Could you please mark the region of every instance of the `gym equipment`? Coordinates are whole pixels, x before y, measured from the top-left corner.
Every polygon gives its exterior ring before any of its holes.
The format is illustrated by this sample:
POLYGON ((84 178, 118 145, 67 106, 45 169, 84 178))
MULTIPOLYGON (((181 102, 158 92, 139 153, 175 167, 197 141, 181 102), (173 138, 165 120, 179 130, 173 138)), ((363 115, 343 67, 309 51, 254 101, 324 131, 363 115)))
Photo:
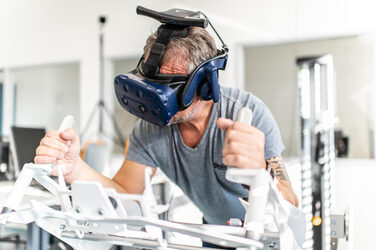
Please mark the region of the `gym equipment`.
POLYGON ((307 249, 319 250, 323 249, 327 250, 331 249, 330 240, 330 216, 333 212, 335 203, 334 190, 335 148, 334 131, 335 118, 334 107, 334 90, 333 59, 331 55, 297 58, 298 72, 298 83, 300 102, 301 136, 302 195, 302 210, 306 213, 307 237, 303 247, 307 249))
MULTIPOLYGON (((163 235, 163 231, 180 233, 199 238, 206 242, 226 247, 233 247, 241 249, 280 249, 285 250, 298 249, 305 239, 305 219, 303 213, 284 199, 276 187, 272 178, 265 169, 242 169, 228 168, 226 175, 228 180, 243 184, 250 185, 248 202, 241 200, 246 212, 245 218, 238 218, 244 221, 243 225, 232 226, 212 225, 198 225, 172 222, 158 219, 159 215, 167 210, 169 206, 157 204, 150 182, 151 168, 145 168, 145 189, 143 194, 121 194, 110 188, 105 188, 98 182, 77 181, 72 184, 72 190, 66 190, 64 180, 59 180, 60 184, 55 183, 48 175, 51 166, 46 166, 34 164, 27 165, 23 168, 32 172, 31 176, 52 193, 59 198, 61 209, 49 207, 37 201, 31 201, 31 208, 23 210, 16 211, 16 203, 10 207, 14 210, 6 209, 0 216, 0 222, 29 223, 34 221, 42 228, 76 249, 109 249, 113 244, 150 249, 209 249, 206 248, 180 244, 169 244, 163 235)), ((252 113, 248 108, 239 112, 238 117, 241 122, 250 122, 252 113)), ((18 189, 17 195, 22 198, 22 190, 18 189)), ((14 199, 10 196, 8 200, 14 199)))

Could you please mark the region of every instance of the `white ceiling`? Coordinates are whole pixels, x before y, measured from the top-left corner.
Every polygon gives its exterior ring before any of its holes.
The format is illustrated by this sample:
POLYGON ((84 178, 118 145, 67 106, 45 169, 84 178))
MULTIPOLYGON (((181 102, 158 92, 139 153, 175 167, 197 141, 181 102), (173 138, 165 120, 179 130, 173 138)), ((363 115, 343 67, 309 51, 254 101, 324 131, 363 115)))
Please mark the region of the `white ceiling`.
POLYGON ((235 0, 231 1, 217 0, 192 0, 188 1, 164 0, 157 1, 153 0, 83 0, 79 1, 71 0, 19 0, 15 1, 5 0, 0 0, 0 67, 72 60, 77 61, 97 50, 97 41, 98 25, 96 21, 98 15, 103 14, 108 16, 109 21, 106 27, 106 53, 108 57, 139 55, 146 36, 158 25, 155 21, 136 15, 135 9, 138 4, 157 10, 166 10, 173 7, 177 7, 195 10, 201 10, 207 14, 225 41, 230 44, 260 44, 334 37, 374 32, 376 25, 376 16, 374 12, 376 5, 373 0, 235 0))
POLYGON ((190 0, 192 1, 180 1, 175 5, 193 9, 198 8, 204 11, 223 27, 232 31, 237 40, 251 43, 269 41, 300 40, 312 39, 324 37, 331 37, 370 32, 374 31, 376 27, 376 16, 374 13, 376 5, 375 1, 369 0, 262 0, 208 1, 190 0))

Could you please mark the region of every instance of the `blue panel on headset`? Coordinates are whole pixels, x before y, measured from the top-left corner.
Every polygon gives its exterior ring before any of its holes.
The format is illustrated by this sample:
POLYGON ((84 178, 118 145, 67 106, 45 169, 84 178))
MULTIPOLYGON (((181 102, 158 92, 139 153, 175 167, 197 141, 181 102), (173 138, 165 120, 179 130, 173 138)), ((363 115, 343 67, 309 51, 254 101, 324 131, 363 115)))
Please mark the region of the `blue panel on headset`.
POLYGON ((167 125, 173 115, 175 115, 178 110, 177 99, 175 91, 168 86, 161 84, 157 84, 141 79, 130 73, 117 76, 114 81, 116 95, 119 102, 122 107, 132 114, 148 122, 158 125, 167 125))
POLYGON ((205 100, 213 99, 214 102, 218 102, 219 98, 219 92, 218 73, 218 69, 224 70, 226 67, 228 55, 227 54, 222 54, 216 57, 211 59, 204 62, 200 65, 192 72, 191 76, 188 80, 186 85, 182 93, 183 99, 182 106, 189 106, 193 99, 194 95, 200 84, 207 78, 206 81, 211 83, 203 85, 211 85, 207 89, 211 89, 211 93, 199 93, 200 97, 205 100))

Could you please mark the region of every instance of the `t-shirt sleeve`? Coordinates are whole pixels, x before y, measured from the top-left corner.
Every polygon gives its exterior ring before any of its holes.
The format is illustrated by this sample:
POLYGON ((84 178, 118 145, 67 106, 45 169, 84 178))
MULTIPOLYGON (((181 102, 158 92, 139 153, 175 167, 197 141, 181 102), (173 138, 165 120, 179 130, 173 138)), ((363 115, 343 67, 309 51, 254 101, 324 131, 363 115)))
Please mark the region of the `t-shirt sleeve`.
POLYGON ((126 158, 127 159, 153 168, 158 167, 156 161, 152 148, 151 149, 152 132, 150 128, 146 122, 139 120, 136 124, 131 133, 129 139, 129 145, 126 158))
POLYGON ((255 104, 253 108, 253 118, 252 125, 256 127, 262 131, 265 135, 265 159, 269 159, 277 156, 281 154, 285 147, 282 141, 280 131, 276 122, 272 114, 266 105, 259 99, 255 104))

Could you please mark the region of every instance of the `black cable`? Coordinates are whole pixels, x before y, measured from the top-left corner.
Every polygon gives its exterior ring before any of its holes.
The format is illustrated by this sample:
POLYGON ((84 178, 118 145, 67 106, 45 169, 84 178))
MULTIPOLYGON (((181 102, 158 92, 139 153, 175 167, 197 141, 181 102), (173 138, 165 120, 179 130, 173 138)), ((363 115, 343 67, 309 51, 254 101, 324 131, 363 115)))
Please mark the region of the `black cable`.
POLYGON ((209 19, 203 12, 199 11, 197 12, 201 14, 207 19, 207 20, 209 24, 213 30, 216 34, 219 39, 222 43, 222 47, 227 53, 229 50, 227 46, 212 24, 211 23, 209 19))

